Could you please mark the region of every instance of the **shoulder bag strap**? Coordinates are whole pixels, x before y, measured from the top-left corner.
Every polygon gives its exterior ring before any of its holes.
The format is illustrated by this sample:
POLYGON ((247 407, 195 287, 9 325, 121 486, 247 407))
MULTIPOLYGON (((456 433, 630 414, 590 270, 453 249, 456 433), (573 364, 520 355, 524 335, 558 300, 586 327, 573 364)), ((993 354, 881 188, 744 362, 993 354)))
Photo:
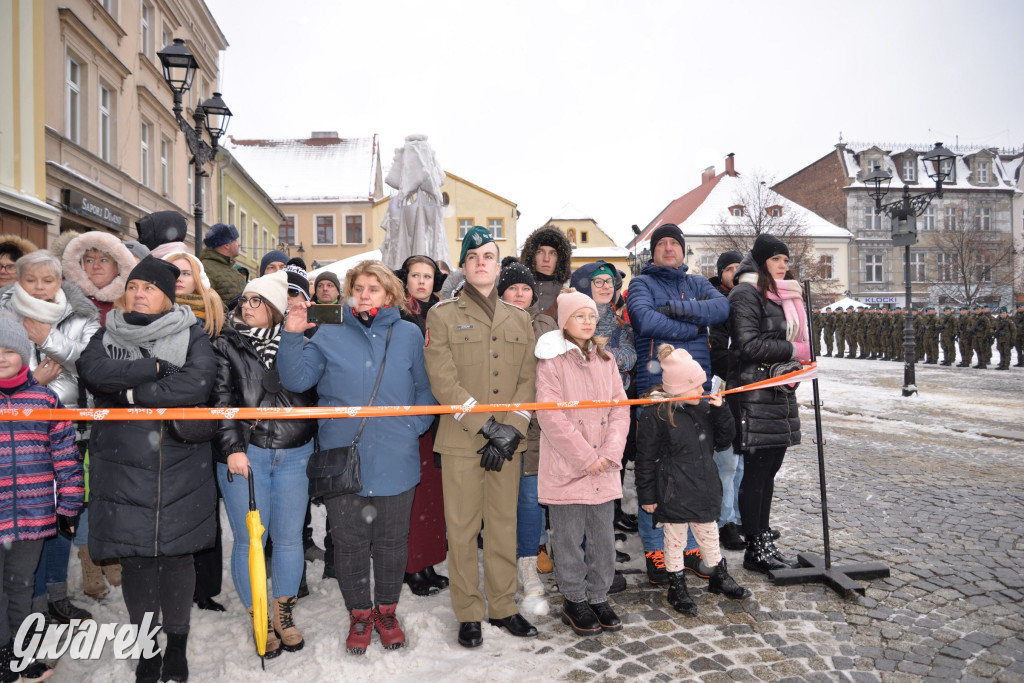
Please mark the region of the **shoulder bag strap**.
MULTIPOLYGON (((388 330, 385 347, 384 357, 381 364, 371 396, 367 404, 368 406, 372 405, 380 386, 386 363, 387 356, 387 352, 394 325, 391 325, 388 330)), ((361 433, 369 417, 364 417, 361 422, 359 427, 353 439, 352 444, 354 446, 358 443, 361 433)))

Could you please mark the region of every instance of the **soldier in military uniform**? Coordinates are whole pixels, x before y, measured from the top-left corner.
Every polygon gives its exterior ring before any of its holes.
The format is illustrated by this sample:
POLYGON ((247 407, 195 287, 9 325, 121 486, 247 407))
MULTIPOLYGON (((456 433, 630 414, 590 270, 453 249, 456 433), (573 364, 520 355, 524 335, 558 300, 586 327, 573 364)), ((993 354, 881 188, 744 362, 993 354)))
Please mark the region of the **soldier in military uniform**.
POLYGON ((891 349, 890 360, 899 362, 903 360, 904 343, 903 338, 905 322, 905 317, 904 312, 901 306, 896 306, 893 312, 893 321, 890 330, 890 347, 891 349))
POLYGON ((856 358, 865 360, 868 356, 867 346, 868 308, 863 308, 855 312, 855 340, 858 347, 858 352, 856 358))
POLYGON ((1014 367, 1024 367, 1024 302, 1017 303, 1017 310, 1014 317, 1016 328, 1016 344, 1017 362, 1014 367))
POLYGON ((810 336, 813 341, 816 356, 820 355, 821 345, 820 341, 823 329, 823 313, 813 309, 811 322, 812 328, 810 336))
MULTIPOLYGON (((478 647, 483 639, 480 623, 486 614, 491 624, 507 629, 513 636, 537 636, 537 630, 519 614, 514 598, 517 587, 516 534, 518 488, 530 412, 514 411, 489 413, 462 413, 442 416, 434 449, 441 454, 445 513, 449 547, 450 593, 455 614, 460 623, 458 642, 465 647, 478 647), (483 521, 486 528, 483 553, 485 597, 479 589, 477 538, 483 521)), ((534 336, 528 312, 498 298, 495 286, 500 267, 499 251, 488 229, 475 225, 464 238, 460 262, 466 281, 461 297, 440 302, 427 313, 427 344, 424 355, 433 394, 440 404, 472 406, 478 403, 525 403, 534 401, 536 365, 534 336)))
POLYGON ((983 306, 975 306, 974 311, 971 339, 973 352, 977 355, 978 363, 971 367, 977 369, 986 369, 987 365, 985 345, 990 334, 991 318, 984 310, 983 306))
POLYGON ((992 347, 995 340, 994 336, 996 324, 996 320, 993 316, 991 308, 988 304, 983 304, 982 313, 987 322, 987 331, 983 340, 984 362, 986 367, 992 364, 992 356, 993 354, 992 347))
POLYGON ((836 346, 835 357, 840 358, 844 358, 846 354, 846 330, 848 313, 844 308, 839 308, 834 311, 836 316, 835 323, 835 338, 836 346))
POLYGON ((922 329, 923 355, 927 356, 926 364, 938 364, 939 344, 939 339, 938 318, 936 309, 932 306, 928 306, 925 310, 923 327, 922 329))
POLYGON ((938 322, 938 327, 943 356, 942 365, 947 366, 951 366, 956 355, 956 339, 958 331, 958 320, 952 313, 951 307, 947 306, 943 308, 943 312, 938 322))
POLYGON ((1010 366, 1010 354, 1016 340, 1017 331, 1014 319, 1008 316, 1008 312, 1006 307, 1000 307, 998 311, 998 317, 995 321, 994 328, 994 332, 997 342, 997 347, 1000 355, 999 364, 996 368, 998 370, 1008 370, 1010 366))
POLYGON ((824 343, 826 351, 825 356, 832 356, 836 333, 836 319, 839 313, 828 308, 823 314, 824 321, 823 325, 824 343))
POLYGON ((974 323, 974 320, 969 308, 965 305, 960 307, 957 321, 958 327, 958 345, 961 358, 961 362, 957 364, 957 367, 969 367, 971 363, 972 353, 972 345, 971 336, 974 323))
POLYGON ((867 354, 866 355, 867 359, 875 359, 878 354, 878 344, 879 320, 878 309, 874 308, 869 308, 864 310, 867 315, 865 321, 865 337, 867 354))

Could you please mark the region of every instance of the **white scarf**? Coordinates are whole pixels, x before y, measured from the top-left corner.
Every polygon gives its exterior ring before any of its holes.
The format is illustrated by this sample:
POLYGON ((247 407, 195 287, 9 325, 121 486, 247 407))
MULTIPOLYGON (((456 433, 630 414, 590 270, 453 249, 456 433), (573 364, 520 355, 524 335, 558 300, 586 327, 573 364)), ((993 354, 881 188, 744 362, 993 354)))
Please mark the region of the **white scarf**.
POLYGON ((14 310, 21 316, 52 325, 60 321, 67 309, 67 299, 62 289, 58 289, 54 302, 49 302, 33 297, 22 288, 20 282, 15 282, 11 302, 14 310))

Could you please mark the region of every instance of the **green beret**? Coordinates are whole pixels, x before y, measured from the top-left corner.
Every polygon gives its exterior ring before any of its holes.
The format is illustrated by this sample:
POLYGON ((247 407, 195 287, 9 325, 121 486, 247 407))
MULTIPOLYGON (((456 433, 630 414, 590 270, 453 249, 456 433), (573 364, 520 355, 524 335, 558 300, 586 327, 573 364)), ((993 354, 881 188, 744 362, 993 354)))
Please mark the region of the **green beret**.
POLYGON ((473 226, 464 237, 458 266, 461 268, 466 258, 467 253, 469 250, 478 248, 486 244, 494 241, 492 234, 487 228, 480 226, 473 226))

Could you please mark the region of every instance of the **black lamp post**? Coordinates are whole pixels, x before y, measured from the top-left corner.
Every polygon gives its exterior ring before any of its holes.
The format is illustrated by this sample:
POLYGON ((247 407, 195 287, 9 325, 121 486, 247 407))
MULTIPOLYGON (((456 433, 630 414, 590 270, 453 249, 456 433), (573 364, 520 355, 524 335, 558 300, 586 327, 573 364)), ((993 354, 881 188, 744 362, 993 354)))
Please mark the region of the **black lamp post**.
POLYGON ((942 197, 942 183, 950 173, 943 169, 944 163, 953 161, 957 156, 937 142, 934 148, 922 156, 928 176, 936 183, 936 190, 911 196, 908 185, 904 184, 902 198, 883 206, 882 199, 887 193, 892 176, 881 168, 873 170, 864 180, 869 196, 875 200, 876 208, 891 218, 893 223, 892 232, 893 246, 904 246, 904 267, 906 310, 904 320, 904 385, 902 391, 902 396, 910 396, 917 393, 915 373, 915 338, 912 319, 912 287, 910 267, 910 246, 917 242, 916 217, 922 215, 933 199, 942 197))
POLYGON ((208 174, 203 170, 204 166, 215 158, 219 140, 225 133, 232 114, 219 93, 213 93, 213 97, 198 105, 193 112, 193 124, 189 124, 182 115, 182 104, 183 94, 189 91, 199 65, 185 44, 183 39, 177 38, 158 53, 162 65, 165 81, 172 90, 174 99, 173 112, 180 129, 184 133, 192 158, 190 163, 194 166, 194 203, 195 251, 197 258, 202 250, 203 200, 202 181, 208 174), (204 129, 212 142, 208 145, 202 138, 204 129))

